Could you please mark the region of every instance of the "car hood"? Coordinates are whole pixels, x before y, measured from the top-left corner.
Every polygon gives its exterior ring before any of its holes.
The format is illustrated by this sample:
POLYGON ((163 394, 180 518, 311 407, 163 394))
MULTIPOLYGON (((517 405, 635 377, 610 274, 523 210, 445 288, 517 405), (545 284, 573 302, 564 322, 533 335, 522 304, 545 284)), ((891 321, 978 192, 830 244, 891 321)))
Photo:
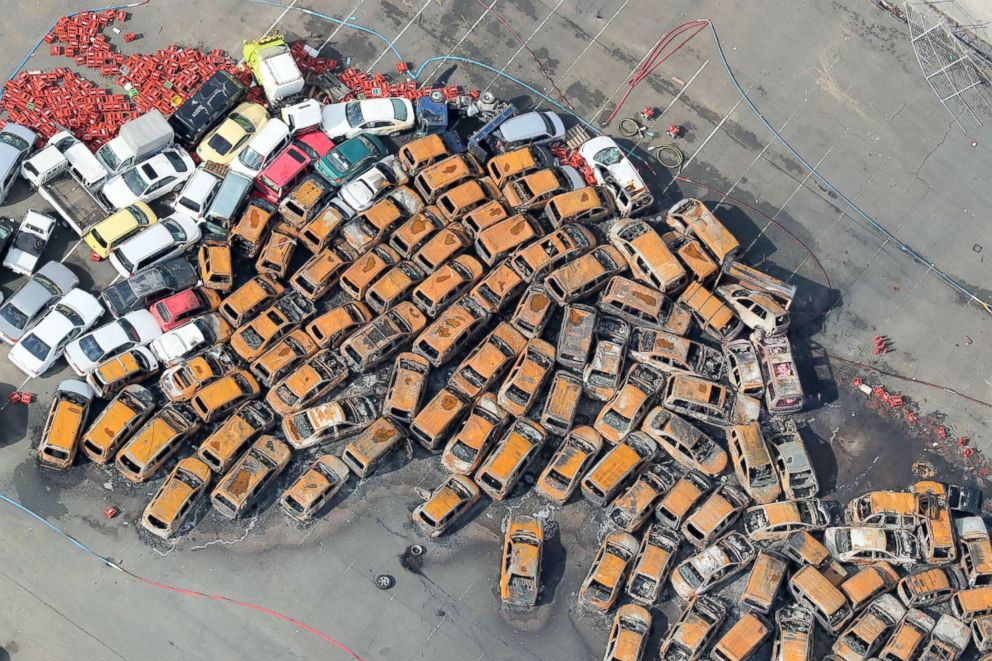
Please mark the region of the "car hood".
POLYGON ((107 182, 102 189, 102 193, 105 199, 116 209, 121 209, 139 200, 138 199, 124 181, 122 176, 117 176, 107 182))

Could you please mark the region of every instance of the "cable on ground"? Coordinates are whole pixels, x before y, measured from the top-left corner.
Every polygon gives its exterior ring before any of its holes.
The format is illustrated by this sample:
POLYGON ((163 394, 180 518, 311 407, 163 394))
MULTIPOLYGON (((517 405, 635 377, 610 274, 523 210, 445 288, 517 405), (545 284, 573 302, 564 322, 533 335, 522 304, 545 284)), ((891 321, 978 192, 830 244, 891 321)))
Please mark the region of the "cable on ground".
POLYGON ((541 73, 548 82, 550 86, 559 96, 574 115, 574 107, 565 95, 559 88, 556 82, 546 70, 534 51, 528 46, 527 41, 523 39, 519 33, 517 33, 501 14, 490 6, 485 4, 482 0, 476 0, 476 2, 497 19, 514 37, 517 41, 530 55, 541 73))
POLYGON ((98 553, 41 515, 6 495, 0 494, 0 501, 8 504, 37 521, 68 541, 71 545, 98 560, 106 566, 119 571, 146 585, 192 597, 196 597, 218 602, 225 602, 244 608, 251 609, 287 622, 308 632, 349 655, 358 661, 363 661, 362 657, 340 642, 318 630, 290 616, 254 603, 231 598, 226 596, 204 593, 174 586, 149 579, 122 567, 109 558, 98 553))
POLYGON ((696 19, 675 26, 662 35, 635 71, 628 84, 628 88, 609 115, 601 123, 602 128, 608 126, 616 116, 635 88, 659 66, 677 52, 700 32, 711 22, 707 19, 696 19), (690 33, 669 52, 665 52, 676 38, 686 33, 690 33))
POLYGON ((889 377, 911 382, 947 392, 986 408, 992 408, 992 403, 984 401, 968 395, 948 386, 941 385, 916 378, 889 371, 876 366, 864 363, 825 352, 829 358, 865 369, 874 371, 883 375, 889 377))

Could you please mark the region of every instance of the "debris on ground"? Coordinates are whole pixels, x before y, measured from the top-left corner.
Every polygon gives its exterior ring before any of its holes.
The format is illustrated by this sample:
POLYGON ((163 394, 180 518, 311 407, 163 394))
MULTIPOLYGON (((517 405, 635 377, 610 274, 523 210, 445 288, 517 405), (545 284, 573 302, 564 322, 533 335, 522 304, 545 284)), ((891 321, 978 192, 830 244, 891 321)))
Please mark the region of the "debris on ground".
MULTIPOLYGON (((221 51, 170 46, 150 54, 120 54, 103 30, 127 21, 127 12, 110 10, 63 17, 45 39, 52 53, 99 72, 124 91, 113 94, 62 66, 51 72, 19 72, 3 89, 9 144, 23 141, 15 168, 34 147, 16 129, 41 138, 56 181, 94 202, 101 218, 78 233, 122 278, 94 297, 69 273, 58 304, 18 330, 9 360, 30 375, 42 373, 63 357, 82 378, 62 381, 39 444, 38 461, 55 470, 86 461, 114 467, 126 491, 164 477, 139 519, 142 533, 173 540, 196 526, 195 505, 235 522, 254 512, 242 538, 194 546, 241 543, 268 502, 304 526, 345 498, 362 498, 388 463, 435 462, 446 474, 433 488, 416 487, 412 521, 426 542, 454 534, 481 511, 504 522, 492 564, 502 605, 520 614, 538 606, 546 545, 559 543, 557 509, 582 508, 596 514, 598 548, 575 599, 581 610, 613 619, 605 658, 641 658, 662 600, 680 606, 660 641, 660 658, 745 658, 771 639, 798 659, 812 658, 813 627, 821 627, 841 658, 884 657, 914 630, 916 658, 957 658, 969 644, 967 624, 982 651, 992 612, 992 555, 980 491, 938 481, 929 462, 912 464, 919 481, 902 491, 871 491, 840 507, 820 498, 820 481, 794 415, 819 398, 804 391, 788 332, 796 288, 744 261, 740 242, 705 201, 688 197, 663 210, 621 145, 551 110, 527 112, 478 89, 420 86, 405 62, 396 66, 397 79, 326 58, 302 41, 287 44, 279 34, 245 43, 243 66, 221 51), (163 133, 123 164, 89 151, 123 134, 122 125, 149 113, 170 117, 163 133), (525 516, 505 503, 524 496, 540 502, 525 516), (37 348, 54 328, 73 340, 37 348), (931 609, 948 601, 951 614, 931 609)), ((973 445, 901 393, 859 377, 850 382, 873 407, 976 463, 973 445)), ((427 548, 413 543, 398 557, 401 568, 421 572, 427 548)), ((40 246, 19 226, 10 251, 40 246)), ((890 354, 892 338, 875 335, 873 356, 890 354)), ((629 135, 654 135, 630 117, 620 127, 629 135)), ((80 228, 77 214, 53 202, 69 225, 80 228)), ((41 194, 61 199, 57 185, 40 182, 41 194)), ((384 572, 372 580, 383 591, 396 585, 384 572)), ((8 402, 30 404, 31 393, 14 392, 8 402)), ((669 138, 684 136, 682 125, 669 125, 669 138)), ((657 109, 646 107, 639 120, 654 120, 657 109)))

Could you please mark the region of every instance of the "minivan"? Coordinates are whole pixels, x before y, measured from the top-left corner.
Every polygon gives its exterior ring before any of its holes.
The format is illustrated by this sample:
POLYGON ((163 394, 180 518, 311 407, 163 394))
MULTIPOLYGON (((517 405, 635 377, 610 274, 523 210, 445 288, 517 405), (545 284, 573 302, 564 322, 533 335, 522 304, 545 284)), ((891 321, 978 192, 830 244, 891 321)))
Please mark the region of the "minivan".
POLYGON ((173 209, 178 212, 182 212, 198 221, 203 219, 206 211, 209 207, 221 183, 221 177, 206 168, 202 163, 193 173, 184 185, 172 204, 173 209))
POLYGON ((203 217, 204 221, 226 230, 230 228, 243 209, 252 186, 252 180, 234 171, 228 171, 221 182, 209 207, 203 217))
POLYGON ((292 451, 287 444, 269 435, 262 435, 223 477, 211 494, 212 507, 225 518, 234 519, 244 512, 258 496, 279 474, 288 465, 292 451))
POLYGON ((704 203, 697 199, 688 198, 682 200, 671 207, 666 218, 667 224, 678 232, 691 234, 698 238, 716 259, 717 263, 724 264, 735 258, 740 247, 739 243, 732 233, 720 222, 704 203))
POLYGON ((218 70, 167 119, 174 130, 176 141, 188 149, 194 148, 210 130, 232 111, 244 97, 247 91, 246 86, 226 70, 218 70))
POLYGON ((280 119, 271 117, 255 134, 238 154, 230 165, 230 171, 241 175, 251 180, 265 167, 273 156, 289 144, 291 137, 289 127, 280 119))
POLYGON ((191 408, 183 404, 171 404, 161 409, 154 415, 134 434, 116 456, 116 467, 123 477, 132 482, 139 483, 150 479, 180 448, 188 438, 200 429, 201 422, 191 408))
POLYGON ((37 451, 37 459, 42 466, 62 470, 70 467, 74 460, 78 446, 78 440, 83 430, 90 404, 94 395, 93 389, 83 381, 68 378, 59 384, 53 399, 37 451))
POLYGON ((836 587, 815 567, 806 564, 793 574, 789 582, 789 590, 797 602, 807 605, 813 610, 814 616, 829 633, 836 635, 843 629, 853 615, 850 605, 843 593, 836 587))
POLYGON ((406 437, 406 433, 402 427, 395 424, 387 418, 378 418, 368 427, 352 439, 345 447, 341 459, 359 478, 365 478, 372 474, 388 453, 397 448, 406 437))
POLYGON ((426 203, 431 204, 443 193, 464 181, 477 178, 482 172, 475 158, 468 154, 456 154, 433 164, 420 171, 413 179, 413 185, 426 203))

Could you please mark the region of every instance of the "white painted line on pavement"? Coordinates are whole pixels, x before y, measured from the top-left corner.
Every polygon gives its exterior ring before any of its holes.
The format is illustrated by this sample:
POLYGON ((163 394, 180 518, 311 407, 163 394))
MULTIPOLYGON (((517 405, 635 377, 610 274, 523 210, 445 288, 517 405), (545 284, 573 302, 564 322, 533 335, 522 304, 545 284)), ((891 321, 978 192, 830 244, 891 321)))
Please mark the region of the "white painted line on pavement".
MULTIPOLYGON (((484 19, 499 0, 493 0, 488 6, 482 14, 469 29, 447 53, 448 56, 452 55, 479 24, 484 19)), ((438 72, 445 64, 442 60, 427 78, 420 82, 420 87, 426 87, 428 83, 438 72)))
MULTIPOLYGON (((812 175, 812 171, 809 170, 793 191, 775 213, 765 224, 761 230, 741 254, 739 258, 742 261, 749 251, 766 232, 768 228, 778 217, 799 191, 805 186, 812 175)), ((831 145, 815 165, 814 170, 817 170, 825 159, 831 152, 835 145, 831 145)))
POLYGON ((297 4, 298 0, 293 0, 291 4, 287 6, 282 13, 269 27, 263 34, 262 37, 268 36, 270 32, 274 29, 295 5, 297 4))
MULTIPOLYGON (((324 49, 345 25, 343 22, 337 24, 335 28, 316 51, 319 53, 324 49)), ((346 22, 351 21, 356 13, 367 0, 360 0, 356 6, 348 12, 342 20, 346 22)))
MULTIPOLYGON (((682 166, 680 170, 684 172, 695 158, 709 142, 744 99, 747 92, 750 88, 744 92, 746 93, 740 96, 736 102, 721 119, 699 147, 682 166)), ((662 198, 666 193, 677 181, 674 177, 669 184, 662 192, 662 198)))
MULTIPOLYGON (((714 207, 720 206, 731 194, 770 147, 773 144, 778 141, 777 137, 773 136, 744 171, 724 194, 719 201, 714 207)), ((784 123, 779 127, 778 132, 781 133, 804 106, 807 100, 805 98, 800 105, 784 123)))
MULTIPOLYGON (((500 70, 500 74, 505 73, 506 69, 512 62, 526 47, 531 40, 544 26, 550 18, 554 15, 556 10, 563 4, 564 0, 559 0, 558 4, 553 7, 548 14, 537 26, 530 35, 517 50, 507 61, 500 70)), ((502 76, 498 74, 493 77, 483 90, 486 91, 502 76)))
POLYGON ((420 8, 397 35, 375 60, 371 64, 366 71, 370 73, 375 66, 395 45, 402 36, 423 12, 432 1, 433 0, 426 0, 420 8))

